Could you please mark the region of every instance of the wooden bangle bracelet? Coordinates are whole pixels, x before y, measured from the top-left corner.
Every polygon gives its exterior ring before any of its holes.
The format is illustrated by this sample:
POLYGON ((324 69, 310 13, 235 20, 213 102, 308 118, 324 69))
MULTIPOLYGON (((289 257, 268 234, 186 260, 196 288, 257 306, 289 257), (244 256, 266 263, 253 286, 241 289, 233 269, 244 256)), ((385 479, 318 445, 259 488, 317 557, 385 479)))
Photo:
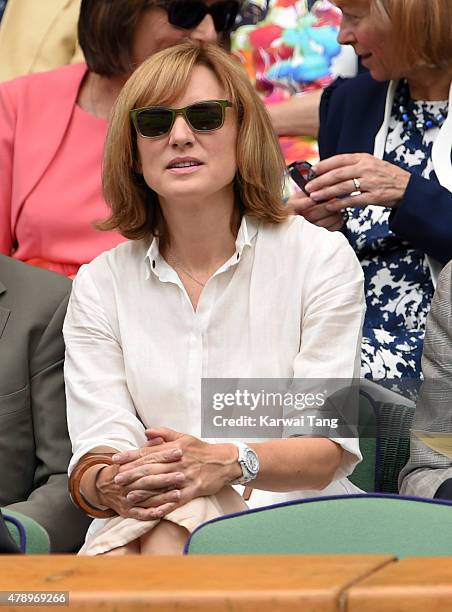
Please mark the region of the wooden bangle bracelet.
POLYGON ((80 490, 80 482, 85 472, 90 468, 97 464, 113 465, 112 457, 114 453, 86 453, 79 461, 73 470, 69 478, 68 485, 70 495, 74 504, 90 516, 96 518, 106 518, 116 516, 116 512, 111 509, 100 509, 93 505, 85 499, 80 490))

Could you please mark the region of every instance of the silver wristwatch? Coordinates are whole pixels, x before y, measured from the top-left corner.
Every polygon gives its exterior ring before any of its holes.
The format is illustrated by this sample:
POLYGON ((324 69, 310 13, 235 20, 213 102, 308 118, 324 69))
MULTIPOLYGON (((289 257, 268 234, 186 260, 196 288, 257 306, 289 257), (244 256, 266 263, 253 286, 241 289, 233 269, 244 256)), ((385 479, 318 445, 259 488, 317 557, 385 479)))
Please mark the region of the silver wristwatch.
POLYGON ((238 448, 238 461, 242 469, 242 476, 233 481, 231 484, 235 485, 237 484, 244 485, 257 477, 259 470, 259 460, 255 451, 243 442, 235 441, 230 442, 238 448))

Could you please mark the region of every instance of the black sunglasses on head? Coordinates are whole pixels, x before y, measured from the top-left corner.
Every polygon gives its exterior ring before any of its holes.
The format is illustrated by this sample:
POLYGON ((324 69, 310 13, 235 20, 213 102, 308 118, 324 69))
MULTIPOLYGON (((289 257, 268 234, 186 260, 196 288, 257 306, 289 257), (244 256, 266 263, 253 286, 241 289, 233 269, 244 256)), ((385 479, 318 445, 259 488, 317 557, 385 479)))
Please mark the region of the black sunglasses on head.
POLYGON ((182 29, 192 29, 196 27, 203 21, 207 14, 211 14, 216 32, 226 32, 232 29, 241 4, 236 0, 224 0, 208 5, 201 0, 173 0, 158 4, 167 11, 169 24, 182 29))

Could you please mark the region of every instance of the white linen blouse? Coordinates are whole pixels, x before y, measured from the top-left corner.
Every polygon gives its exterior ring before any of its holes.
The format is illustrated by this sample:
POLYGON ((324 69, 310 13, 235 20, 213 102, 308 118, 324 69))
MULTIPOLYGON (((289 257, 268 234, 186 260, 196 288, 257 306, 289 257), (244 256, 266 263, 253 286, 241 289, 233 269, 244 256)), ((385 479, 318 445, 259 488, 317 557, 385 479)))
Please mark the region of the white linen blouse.
MULTIPOLYGON (((247 216, 242 219, 233 256, 208 279, 195 311, 177 272, 160 256, 157 239, 126 242, 102 254, 80 270, 74 282, 64 328, 66 347, 65 373, 68 423, 73 450, 69 473, 83 455, 98 446, 105 445, 121 450, 133 449, 145 444, 145 427, 169 427, 201 438, 201 378, 350 378, 359 376, 362 320, 364 312, 363 273, 355 254, 342 234, 328 231, 311 224, 301 217, 290 217, 282 224, 267 224, 247 216)), ((336 439, 346 451, 333 483, 321 492, 294 491, 287 493, 254 490, 249 505, 254 507, 301 497, 359 491, 346 478, 361 459, 358 439, 336 439)), ((96 519, 90 529, 90 535, 101 528, 106 521, 96 519)))

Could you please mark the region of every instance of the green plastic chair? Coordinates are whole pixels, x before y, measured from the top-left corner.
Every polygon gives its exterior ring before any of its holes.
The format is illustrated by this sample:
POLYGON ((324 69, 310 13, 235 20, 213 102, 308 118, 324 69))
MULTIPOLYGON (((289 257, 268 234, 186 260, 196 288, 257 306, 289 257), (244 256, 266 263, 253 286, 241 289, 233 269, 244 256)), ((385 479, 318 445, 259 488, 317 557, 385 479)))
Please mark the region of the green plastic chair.
POLYGON ((47 531, 41 525, 31 518, 20 513, 9 509, 2 509, 2 513, 9 531, 14 541, 22 552, 28 554, 50 554, 50 540, 47 531))
POLYGON ((390 554, 400 558, 411 556, 450 556, 452 551, 452 504, 442 501, 386 495, 371 494, 367 495, 350 495, 301 500, 253 510, 220 518, 203 524, 194 531, 188 541, 185 550, 186 554, 376 554, 390 554))
POLYGON ((365 393, 360 393, 360 446, 363 460, 349 477, 351 482, 366 492, 389 493, 398 493, 398 477, 401 470, 408 461, 410 452, 410 429, 414 415, 414 407, 390 403, 375 402, 365 393))
POLYGON ((377 451, 376 432, 376 403, 366 394, 360 392, 359 405, 359 426, 360 438, 359 443, 363 459, 355 468, 352 474, 348 477, 350 481, 365 492, 377 492, 376 479, 377 451))
POLYGON ((410 453, 410 430, 413 421, 415 409, 404 405, 381 403, 378 407, 378 426, 376 480, 376 491, 387 493, 399 493, 398 482, 399 473, 408 461, 410 453))

